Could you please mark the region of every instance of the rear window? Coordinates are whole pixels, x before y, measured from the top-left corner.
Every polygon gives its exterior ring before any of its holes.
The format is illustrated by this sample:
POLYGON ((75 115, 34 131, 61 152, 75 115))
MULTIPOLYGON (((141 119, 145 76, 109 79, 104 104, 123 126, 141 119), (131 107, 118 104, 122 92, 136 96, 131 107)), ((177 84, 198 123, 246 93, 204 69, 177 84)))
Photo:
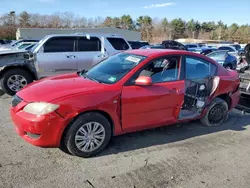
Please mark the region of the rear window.
POLYGON ((138 49, 142 47, 142 44, 139 42, 132 41, 128 41, 130 45, 132 48, 133 49, 138 49))
POLYGON ((88 39, 85 37, 81 37, 78 41, 78 50, 76 51, 101 51, 101 43, 100 39, 96 37, 92 37, 89 39, 88 39))
POLYGON ((112 38, 108 37, 107 39, 111 44, 114 48, 114 49, 119 50, 128 50, 129 48, 129 47, 125 40, 121 38, 112 38))
POLYGON ((72 52, 74 51, 74 47, 75 39, 74 37, 57 37, 53 38, 46 43, 45 42, 44 49, 44 53, 62 52, 72 52))

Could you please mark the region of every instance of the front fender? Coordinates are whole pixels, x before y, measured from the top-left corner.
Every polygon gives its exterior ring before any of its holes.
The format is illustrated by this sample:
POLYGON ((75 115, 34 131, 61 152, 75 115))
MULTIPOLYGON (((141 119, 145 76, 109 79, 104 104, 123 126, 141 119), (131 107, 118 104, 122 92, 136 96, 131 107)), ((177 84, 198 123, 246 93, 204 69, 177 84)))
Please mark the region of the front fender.
POLYGON ((17 62, 10 63, 7 65, 1 67, 0 65, 0 79, 1 79, 5 71, 6 72, 8 70, 15 68, 21 68, 26 70, 30 72, 33 76, 34 80, 37 80, 38 79, 36 70, 34 66, 31 65, 33 64, 30 64, 24 61, 22 62, 23 61, 17 62))

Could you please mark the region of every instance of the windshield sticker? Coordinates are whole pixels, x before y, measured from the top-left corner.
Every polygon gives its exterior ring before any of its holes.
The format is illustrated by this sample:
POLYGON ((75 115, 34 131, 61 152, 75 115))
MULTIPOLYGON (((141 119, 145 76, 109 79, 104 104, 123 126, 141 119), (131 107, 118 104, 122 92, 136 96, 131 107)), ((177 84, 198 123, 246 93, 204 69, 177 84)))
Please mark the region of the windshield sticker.
POLYGON ((129 56, 125 59, 128 61, 129 61, 136 63, 140 63, 138 62, 142 59, 131 56, 129 56))
POLYGON ((112 82, 115 82, 116 80, 116 78, 114 77, 110 77, 108 80, 112 82))

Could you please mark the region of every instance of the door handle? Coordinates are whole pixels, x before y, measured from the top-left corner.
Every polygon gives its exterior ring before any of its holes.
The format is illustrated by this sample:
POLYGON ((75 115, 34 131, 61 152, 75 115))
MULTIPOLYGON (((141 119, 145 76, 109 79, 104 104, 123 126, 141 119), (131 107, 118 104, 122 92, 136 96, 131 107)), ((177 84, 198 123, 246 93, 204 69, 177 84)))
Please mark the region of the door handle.
POLYGON ((182 93, 184 91, 181 89, 177 88, 174 88, 170 89, 170 90, 177 93, 178 94, 182 93))
POLYGON ((73 59, 77 56, 71 55, 66 55, 66 57, 70 59, 73 59))
POLYGON ((102 54, 97 56, 98 57, 104 57, 105 59, 106 55, 102 54))

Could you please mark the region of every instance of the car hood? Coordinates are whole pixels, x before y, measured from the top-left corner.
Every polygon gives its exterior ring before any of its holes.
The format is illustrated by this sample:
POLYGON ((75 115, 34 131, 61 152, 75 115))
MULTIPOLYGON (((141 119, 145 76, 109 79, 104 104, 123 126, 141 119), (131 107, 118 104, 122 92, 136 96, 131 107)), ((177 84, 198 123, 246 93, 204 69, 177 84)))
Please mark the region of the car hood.
POLYGON ((9 54, 23 53, 28 53, 26 52, 28 51, 19 49, 15 50, 11 49, 7 49, 5 50, 0 50, 0 55, 9 54))
POLYGON ((92 93, 97 91, 101 91, 105 87, 107 87, 107 85, 98 83, 88 79, 86 79, 80 76, 77 73, 73 74, 69 74, 42 79, 42 80, 31 83, 16 94, 25 101, 28 102, 50 102, 54 100, 76 94, 84 93, 85 94, 92 93))

